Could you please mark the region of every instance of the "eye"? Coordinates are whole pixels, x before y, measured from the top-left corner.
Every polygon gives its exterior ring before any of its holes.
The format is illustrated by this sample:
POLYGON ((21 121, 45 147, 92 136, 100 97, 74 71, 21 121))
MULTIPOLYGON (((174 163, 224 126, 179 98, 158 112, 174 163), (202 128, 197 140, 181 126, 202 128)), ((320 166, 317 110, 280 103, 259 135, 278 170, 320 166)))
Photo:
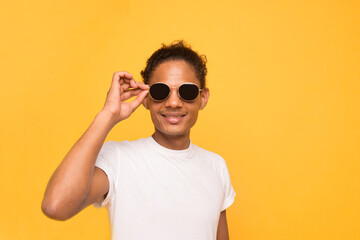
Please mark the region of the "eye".
POLYGON ((191 101, 196 99, 199 93, 199 88, 194 84, 184 84, 179 87, 179 93, 181 97, 182 98, 187 101, 191 101))
POLYGON ((156 83, 151 86, 149 91, 150 93, 150 95, 154 100, 159 101, 165 100, 168 96, 170 92, 170 89, 166 84, 162 83, 156 83))

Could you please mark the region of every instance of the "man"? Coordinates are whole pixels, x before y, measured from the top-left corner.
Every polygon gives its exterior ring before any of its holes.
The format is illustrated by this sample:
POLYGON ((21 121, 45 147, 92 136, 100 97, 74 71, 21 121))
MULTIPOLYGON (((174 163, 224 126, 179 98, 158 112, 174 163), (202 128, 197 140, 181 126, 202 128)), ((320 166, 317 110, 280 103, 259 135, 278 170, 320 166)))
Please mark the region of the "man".
POLYGON ((233 203, 235 195, 225 161, 218 155, 198 147, 190 142, 190 130, 196 122, 199 110, 205 107, 209 98, 209 89, 205 87, 206 67, 206 58, 200 56, 181 41, 174 44, 160 48, 148 59, 146 67, 141 73, 145 83, 135 81, 130 73, 124 72, 114 72, 111 86, 103 108, 83 135, 74 145, 55 171, 48 184, 42 204, 42 210, 48 217, 59 220, 67 220, 91 204, 97 207, 107 206, 111 223, 112 239, 139 239, 174 240, 178 239, 209 240, 229 240, 226 216, 226 208, 233 203), (142 103, 150 112, 155 129, 153 136, 133 141, 125 141, 119 142, 111 141, 104 143, 106 136, 115 125, 129 117, 142 103), (131 102, 124 102, 133 96, 137 97, 131 102))

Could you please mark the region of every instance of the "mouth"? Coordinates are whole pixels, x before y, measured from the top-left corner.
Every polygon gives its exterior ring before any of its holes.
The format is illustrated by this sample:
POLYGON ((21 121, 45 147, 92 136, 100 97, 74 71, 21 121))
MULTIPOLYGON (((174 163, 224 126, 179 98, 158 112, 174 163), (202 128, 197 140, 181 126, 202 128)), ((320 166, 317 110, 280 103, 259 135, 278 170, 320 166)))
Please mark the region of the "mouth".
POLYGON ((165 118, 166 121, 172 124, 175 124, 180 122, 187 114, 179 113, 160 113, 160 115, 164 118, 165 118))

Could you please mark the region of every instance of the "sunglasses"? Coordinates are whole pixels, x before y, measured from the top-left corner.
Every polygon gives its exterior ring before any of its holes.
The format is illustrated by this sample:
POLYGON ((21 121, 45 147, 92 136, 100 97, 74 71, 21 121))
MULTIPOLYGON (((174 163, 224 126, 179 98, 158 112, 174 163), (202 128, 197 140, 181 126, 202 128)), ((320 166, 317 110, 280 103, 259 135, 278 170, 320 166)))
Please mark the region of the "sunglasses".
MULTIPOLYGON (((199 89, 199 88, 196 84, 192 83, 184 83, 179 86, 178 91, 178 96, 184 101, 194 101, 202 90, 204 89, 199 89)), ((169 97, 170 93, 170 88, 167 84, 163 83, 156 83, 151 86, 149 90, 150 96, 154 101, 163 101, 165 100, 169 97)))

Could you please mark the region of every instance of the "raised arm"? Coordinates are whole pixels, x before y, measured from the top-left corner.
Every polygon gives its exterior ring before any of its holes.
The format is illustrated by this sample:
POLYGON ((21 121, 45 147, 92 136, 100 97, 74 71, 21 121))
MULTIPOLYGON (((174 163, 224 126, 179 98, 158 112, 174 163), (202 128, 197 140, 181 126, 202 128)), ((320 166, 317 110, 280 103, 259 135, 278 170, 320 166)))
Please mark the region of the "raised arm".
POLYGON ((101 201, 107 193, 109 188, 109 183, 106 174, 100 169, 95 166, 96 159, 108 133, 117 123, 129 117, 142 102, 146 96, 148 90, 148 86, 140 82, 135 82, 131 74, 124 72, 115 72, 113 77, 110 89, 108 92, 105 104, 102 110, 95 118, 89 127, 81 137, 70 150, 57 168, 50 179, 45 192, 41 207, 44 214, 51 218, 58 220, 67 220, 95 201, 101 201), (123 102, 133 96, 138 96, 131 102, 123 102))

